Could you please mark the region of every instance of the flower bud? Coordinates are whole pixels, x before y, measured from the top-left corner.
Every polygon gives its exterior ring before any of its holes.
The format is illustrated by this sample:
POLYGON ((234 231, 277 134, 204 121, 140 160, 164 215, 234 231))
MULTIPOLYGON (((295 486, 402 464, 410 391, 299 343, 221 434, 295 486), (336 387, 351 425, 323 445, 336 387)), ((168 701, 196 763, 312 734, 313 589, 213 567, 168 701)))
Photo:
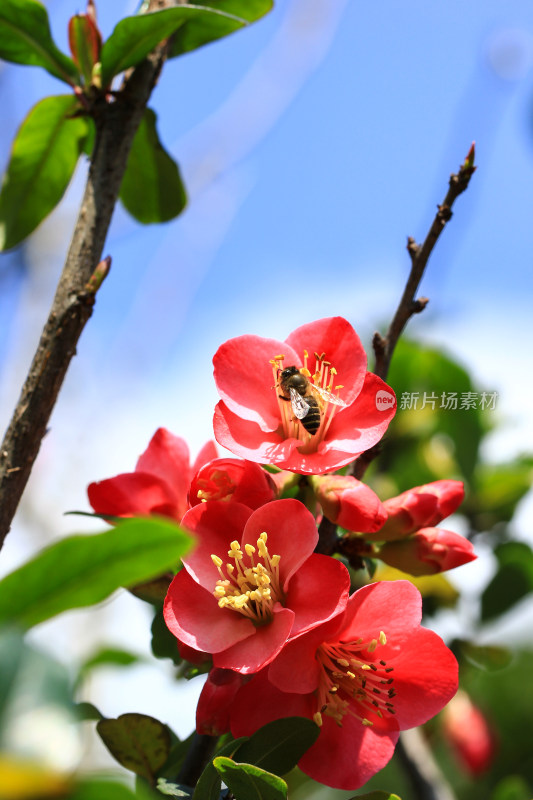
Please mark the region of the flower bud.
POLYGON ((359 532, 374 532, 378 530, 386 519, 386 513, 383 505, 375 493, 364 483, 351 476, 329 475, 310 477, 310 481, 325 516, 332 522, 339 525, 348 530, 359 532))
POLYGON ((96 22, 96 14, 93 2, 89 0, 86 14, 76 14, 70 19, 68 28, 69 44, 74 61, 83 76, 86 86, 92 82, 94 66, 100 61, 100 54, 102 46, 102 37, 96 22))
POLYGON ((189 492, 189 503, 191 507, 208 500, 233 501, 241 503, 252 509, 256 509, 276 498, 276 487, 269 474, 257 464, 246 460, 230 458, 213 459, 200 468, 192 480, 189 492))
POLYGON ((394 567, 414 576, 428 575, 446 571, 462 565, 477 558, 474 552, 473 545, 468 540, 456 533, 438 528, 423 528, 407 538, 396 541, 387 542, 379 549, 379 558, 388 565, 394 567))
POLYGON ((199 734, 206 734, 212 736, 219 736, 229 731, 229 714, 232 701, 243 682, 243 676, 238 673, 228 669, 213 668, 209 673, 199 698, 196 715, 196 729, 199 734))
POLYGON ((410 535, 420 528, 435 526, 457 509, 464 497, 464 487, 462 482, 454 480, 440 480, 422 486, 416 487, 384 502, 384 506, 389 517, 379 532, 379 541, 392 541, 410 535))
POLYGON ((451 746, 465 771, 474 776, 480 775, 488 769, 493 762, 496 750, 496 739, 482 711, 472 703, 467 693, 460 690, 443 711, 443 731, 446 739, 451 746))

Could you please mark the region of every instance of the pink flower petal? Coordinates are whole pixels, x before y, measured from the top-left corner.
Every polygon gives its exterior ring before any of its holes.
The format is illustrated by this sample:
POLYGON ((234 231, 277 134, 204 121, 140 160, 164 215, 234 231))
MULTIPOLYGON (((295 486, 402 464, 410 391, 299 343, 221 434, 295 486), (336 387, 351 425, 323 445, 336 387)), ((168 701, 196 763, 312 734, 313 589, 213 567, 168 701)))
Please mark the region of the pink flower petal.
MULTIPOLYGON (((348 601, 344 624, 337 637, 345 640, 361 638, 364 640, 378 638, 381 630, 385 632, 387 639, 387 645, 378 647, 377 657, 389 658, 390 654, 389 648, 394 647, 395 652, 407 642, 420 623, 422 612, 421 595, 410 581, 382 581, 362 587, 353 594, 348 601)), ((406 651, 410 650, 409 644, 406 651)))
POLYGON ((285 499, 271 502, 259 508, 251 515, 246 523, 242 539, 242 548, 247 544, 257 547, 257 541, 261 533, 266 532, 268 536, 267 547, 271 557, 276 554, 281 556, 279 567, 281 587, 286 591, 290 579, 307 559, 311 556, 318 541, 318 532, 314 517, 300 501, 292 499, 285 499))
POLYGON ((187 495, 190 478, 189 449, 184 439, 173 434, 164 428, 159 428, 152 438, 145 452, 139 457, 136 467, 136 472, 145 472, 157 476, 171 486, 182 517, 187 509, 187 495))
POLYGON ((214 655, 213 663, 217 667, 232 669, 244 674, 256 673, 273 660, 283 647, 287 640, 293 624, 294 614, 292 610, 278 606, 274 611, 273 617, 268 624, 254 629, 254 634, 245 640, 235 644, 214 655))
POLYGON ((256 422, 264 432, 277 429, 280 423, 278 404, 276 397, 272 367, 269 361, 279 354, 286 354, 286 363, 296 363, 297 355, 285 343, 252 335, 244 335, 229 340, 220 346, 213 359, 215 384, 222 399, 233 412, 244 419, 256 422))
POLYGON ((218 653, 233 645, 254 635, 256 630, 253 624, 239 613, 226 609, 219 608, 217 600, 210 592, 198 585, 183 568, 174 578, 168 590, 164 605, 164 617, 168 628, 180 641, 194 649, 210 653, 218 653))
POLYGON ((309 369, 313 372, 315 362, 314 353, 325 354, 326 359, 335 367, 338 373, 337 382, 343 384, 343 388, 340 394, 343 400, 349 404, 356 398, 362 388, 367 365, 367 356, 358 336, 348 321, 341 317, 331 317, 322 319, 303 325, 290 334, 286 341, 299 356, 299 361, 294 364, 301 367, 304 348, 309 352, 309 369))
POLYGON ((123 474, 102 481, 91 483, 88 488, 89 501, 95 512, 111 516, 126 517, 141 515, 158 514, 179 520, 181 519, 181 509, 176 506, 177 499, 172 489, 167 483, 157 476, 141 472, 123 474))
POLYGON ((291 637, 297 636, 338 615, 345 607, 348 600, 350 585, 350 578, 349 573, 343 563, 328 556, 317 554, 313 554, 299 569, 291 579, 286 598, 286 604, 295 611, 295 620, 291 633, 291 637))
POLYGON ((343 717, 342 726, 337 725, 334 720, 325 717, 317 742, 304 754, 298 765, 303 772, 315 780, 327 786, 338 789, 354 790, 360 787, 387 764, 393 754, 399 733, 395 732, 378 733, 372 728, 363 726, 361 722, 347 714, 343 717))
POLYGON ((432 631, 424 628, 420 628, 409 635, 408 646, 401 648, 390 662, 394 667, 394 687, 396 694, 394 699, 395 715, 401 730, 423 724, 441 710, 446 703, 456 694, 458 683, 458 666, 455 657, 439 636, 432 631))
POLYGON ((231 542, 235 540, 240 542, 246 522, 252 513, 251 509, 239 503, 226 503, 222 501, 211 501, 195 506, 189 510, 182 520, 182 526, 196 535, 196 545, 193 549, 183 560, 187 572, 201 585, 209 591, 213 591, 220 576, 211 558, 212 554, 219 556, 225 564, 229 559, 227 555, 231 542))
POLYGON ((284 440, 277 431, 264 432, 256 422, 252 422, 239 416, 231 411, 222 401, 216 405, 213 422, 215 437, 218 443, 235 454, 256 463, 268 463, 282 465, 286 462, 296 447, 302 445, 298 439, 290 439, 284 440))
POLYGON ((197 473, 199 469, 209 462, 218 458, 218 451, 215 443, 211 439, 201 448, 197 456, 191 469, 191 474, 193 475, 197 473))
POLYGON ((251 681, 241 687, 234 700, 230 713, 230 719, 231 731, 234 737, 249 736, 262 726, 272 721, 292 716, 300 716, 311 718, 314 712, 314 698, 310 695, 284 693, 275 688, 267 678, 267 670, 263 670, 253 677, 251 681))

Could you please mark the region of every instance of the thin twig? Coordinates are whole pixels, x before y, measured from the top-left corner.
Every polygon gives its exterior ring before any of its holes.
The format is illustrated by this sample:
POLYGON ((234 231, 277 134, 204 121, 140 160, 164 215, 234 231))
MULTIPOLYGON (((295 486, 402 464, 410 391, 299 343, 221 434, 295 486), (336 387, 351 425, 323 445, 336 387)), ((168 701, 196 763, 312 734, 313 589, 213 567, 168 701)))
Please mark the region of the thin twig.
MULTIPOLYGON (((46 432, 49 419, 70 362, 76 351, 77 342, 91 314, 96 292, 105 276, 99 273, 99 264, 133 139, 166 57, 167 46, 162 42, 148 58, 126 76, 114 102, 109 102, 103 95, 95 96, 92 107, 96 130, 95 145, 84 194, 70 247, 47 321, 20 397, 0 450, 0 549, 3 544, 46 432)), ((152 9, 171 5, 170 1, 152 0, 152 9)))
POLYGON ((401 733, 395 752, 395 757, 399 760, 411 783, 413 790, 413 800, 456 800, 455 796, 445 779, 428 746, 419 728, 414 728, 401 733))
POLYGON ((475 147, 473 143, 468 154, 458 173, 450 176, 448 192, 442 204, 438 206, 437 212, 424 242, 420 247, 412 237, 408 238, 407 249, 411 258, 411 270, 400 302, 385 337, 376 332, 374 337, 373 346, 376 360, 374 372, 385 381, 396 344, 404 328, 411 316, 422 311, 428 303, 428 299, 423 297, 415 300, 415 296, 429 258, 446 224, 452 217, 452 206, 459 195, 467 189, 470 180, 476 168, 474 165, 475 147))

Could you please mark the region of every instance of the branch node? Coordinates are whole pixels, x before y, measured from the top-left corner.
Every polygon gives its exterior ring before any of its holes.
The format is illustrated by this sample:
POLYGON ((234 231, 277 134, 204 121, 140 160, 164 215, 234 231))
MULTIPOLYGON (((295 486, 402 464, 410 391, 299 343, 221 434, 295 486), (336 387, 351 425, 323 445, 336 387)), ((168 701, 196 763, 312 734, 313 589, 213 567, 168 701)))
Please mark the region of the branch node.
POLYGON ((379 358, 384 355, 386 348, 387 341, 379 332, 375 332, 373 337, 372 344, 373 348, 376 358, 379 358))
MULTIPOLYGON (((445 203, 438 206, 437 219, 441 224, 442 228, 452 217, 452 212, 450 207, 445 203)), ((456 175, 452 177, 457 177, 456 175)))
POLYGON ((407 249, 410 255, 412 260, 414 260, 418 254, 420 250, 420 246, 418 245, 413 237, 409 236, 407 240, 407 249))
POLYGON ((411 313, 414 314, 422 312, 425 308, 429 302, 429 298, 425 297, 420 297, 413 301, 411 309, 411 313))

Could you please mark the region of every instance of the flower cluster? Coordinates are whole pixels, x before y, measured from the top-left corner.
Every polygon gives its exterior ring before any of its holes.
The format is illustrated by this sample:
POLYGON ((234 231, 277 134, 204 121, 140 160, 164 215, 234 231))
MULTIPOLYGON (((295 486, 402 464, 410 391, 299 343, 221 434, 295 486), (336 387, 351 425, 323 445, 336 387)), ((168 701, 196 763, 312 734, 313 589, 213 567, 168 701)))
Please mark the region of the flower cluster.
POLYGON ((346 320, 336 317, 301 326, 283 342, 249 335, 223 343, 214 357, 214 376, 221 399, 214 414, 215 439, 238 458, 220 458, 213 442, 205 445, 192 467, 186 442, 163 429, 158 430, 132 472, 89 485, 89 500, 95 512, 111 518, 156 513, 176 520, 196 537, 196 545, 169 586, 164 606, 165 623, 177 640, 182 656, 194 661, 208 660, 212 665, 197 707, 197 729, 201 734, 247 736, 268 722, 287 716, 306 716, 320 727, 320 737, 299 762, 300 769, 320 782, 340 789, 356 789, 389 761, 401 730, 421 724, 438 712, 456 694, 458 677, 456 660, 439 636, 421 626, 421 595, 408 580, 363 585, 350 594, 352 575, 345 562, 330 555, 359 551, 416 575, 448 570, 475 557, 467 540, 435 526, 459 507, 464 489, 458 481, 436 481, 382 502, 368 485, 349 475, 332 474, 382 439, 397 407, 393 390, 366 369, 366 356, 356 333, 346 320), (337 550, 320 548, 318 526, 323 519, 340 528, 337 550))

